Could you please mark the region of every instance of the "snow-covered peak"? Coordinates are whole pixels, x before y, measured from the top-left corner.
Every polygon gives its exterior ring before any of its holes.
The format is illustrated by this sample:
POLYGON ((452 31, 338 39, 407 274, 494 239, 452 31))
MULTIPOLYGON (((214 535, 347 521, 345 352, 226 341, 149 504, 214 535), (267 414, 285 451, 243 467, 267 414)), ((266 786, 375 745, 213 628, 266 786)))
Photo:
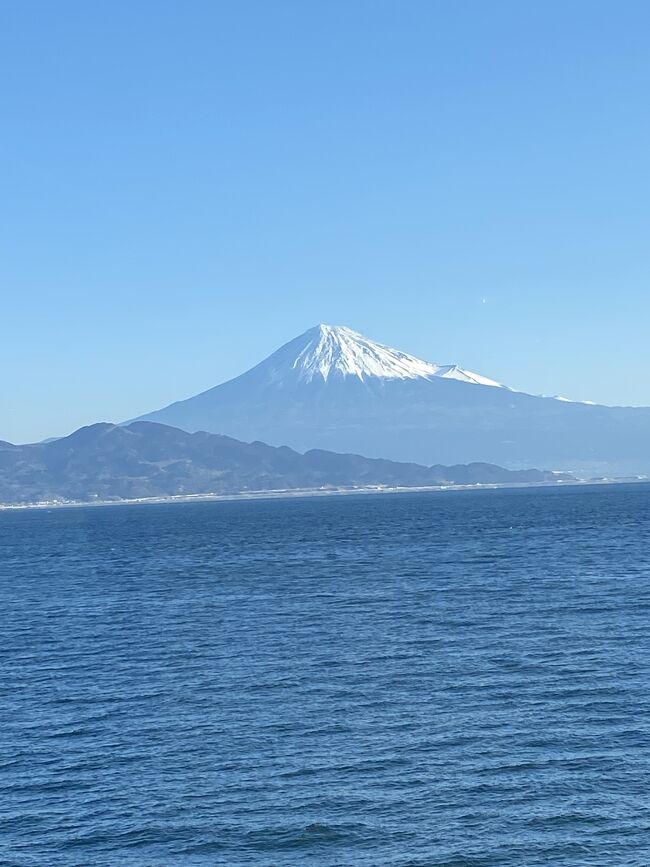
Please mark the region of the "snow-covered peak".
POLYGON ((414 379, 438 377, 457 380, 469 383, 500 387, 500 383, 454 365, 440 365, 425 361, 371 340, 347 327, 320 324, 284 346, 259 366, 268 369, 272 383, 282 381, 287 375, 306 383, 319 379, 326 382, 333 377, 355 377, 363 381, 368 378, 395 379, 414 379))
POLYGON ((302 381, 308 381, 320 376, 325 382, 333 375, 352 376, 362 379, 371 376, 386 379, 411 379, 436 375, 436 366, 406 354, 374 342, 346 327, 320 324, 303 335, 307 339, 304 347, 295 360, 293 366, 302 381))

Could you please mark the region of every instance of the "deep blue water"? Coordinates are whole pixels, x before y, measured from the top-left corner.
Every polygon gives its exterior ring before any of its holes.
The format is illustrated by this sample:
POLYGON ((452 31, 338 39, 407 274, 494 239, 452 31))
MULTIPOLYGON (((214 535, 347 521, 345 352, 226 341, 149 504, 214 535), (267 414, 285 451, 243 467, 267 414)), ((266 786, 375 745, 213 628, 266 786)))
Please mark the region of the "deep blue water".
POLYGON ((496 491, 32 511, 0 513, 0 865, 152 865, 391 865, 470 866, 650 865, 650 485, 585 489, 496 491))

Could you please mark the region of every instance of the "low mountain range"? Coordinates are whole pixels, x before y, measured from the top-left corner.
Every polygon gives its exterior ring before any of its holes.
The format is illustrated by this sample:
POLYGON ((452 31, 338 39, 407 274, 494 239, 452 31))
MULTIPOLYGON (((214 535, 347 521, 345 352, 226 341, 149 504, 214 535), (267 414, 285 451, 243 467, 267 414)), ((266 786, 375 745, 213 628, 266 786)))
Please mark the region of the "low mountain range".
POLYGON ((650 473, 650 408, 608 407, 528 394, 456 365, 434 364, 372 341, 348 328, 319 325, 300 335, 244 374, 199 394, 138 418, 170 425, 192 432, 203 431, 225 434, 247 441, 261 440, 276 446, 287 445, 301 452, 316 448, 421 463, 488 462, 514 469, 535 466, 547 469, 567 469, 589 475, 622 475, 650 473))
POLYGON ((378 486, 395 487, 421 487, 448 484, 509 484, 555 482, 569 477, 536 470, 510 471, 494 465, 477 463, 457 466, 423 466, 318 450, 301 454, 287 447, 273 447, 260 442, 244 443, 230 437, 203 432, 191 433, 157 423, 136 422, 125 426, 103 423, 82 428, 67 437, 37 444, 17 445, 0 442, 0 503, 13 504, 41 502, 113 500, 200 494, 229 494, 259 491, 378 486))

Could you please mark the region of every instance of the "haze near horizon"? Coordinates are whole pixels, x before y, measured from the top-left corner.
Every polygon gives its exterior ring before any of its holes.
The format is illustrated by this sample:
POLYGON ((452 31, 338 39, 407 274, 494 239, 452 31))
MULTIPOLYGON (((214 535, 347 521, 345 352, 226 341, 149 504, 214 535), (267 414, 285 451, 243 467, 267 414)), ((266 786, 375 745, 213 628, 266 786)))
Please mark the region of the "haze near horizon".
POLYGON ((228 4, 197 2, 188 9, 168 2, 102 6, 63 1, 5 5, 1 13, 4 118, 1 177, 6 205, 2 218, 0 359, 6 372, 0 439, 25 442, 67 433, 85 423, 128 418, 202 391, 242 373, 318 321, 348 326, 375 340, 436 364, 456 364, 524 391, 613 404, 650 405, 649 366, 649 128, 643 107, 650 80, 646 40, 650 11, 645 3, 549 3, 536 8, 519 4, 340 2, 308 7, 296 2, 228 4))

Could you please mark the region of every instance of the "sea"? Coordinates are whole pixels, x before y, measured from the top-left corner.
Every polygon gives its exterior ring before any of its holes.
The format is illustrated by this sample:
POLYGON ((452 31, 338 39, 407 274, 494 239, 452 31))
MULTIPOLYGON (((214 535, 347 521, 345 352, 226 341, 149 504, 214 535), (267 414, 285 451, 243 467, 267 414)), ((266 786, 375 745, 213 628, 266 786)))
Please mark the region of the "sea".
POLYGON ((650 488, 649 484, 534 489, 462 491, 10 511, 0 513, 0 864, 9 867, 198 867, 254 865, 273 867, 506 867, 617 867, 650 865, 650 488))

